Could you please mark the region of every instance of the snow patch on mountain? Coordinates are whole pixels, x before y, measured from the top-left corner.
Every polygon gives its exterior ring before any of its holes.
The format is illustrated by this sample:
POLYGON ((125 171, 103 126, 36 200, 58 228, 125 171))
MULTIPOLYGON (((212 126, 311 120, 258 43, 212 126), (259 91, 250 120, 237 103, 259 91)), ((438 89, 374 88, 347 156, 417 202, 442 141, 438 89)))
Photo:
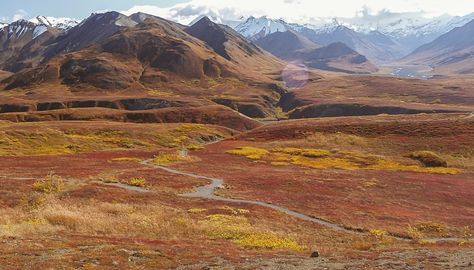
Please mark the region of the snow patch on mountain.
POLYGON ((241 34, 251 39, 256 39, 259 37, 263 37, 272 34, 276 32, 285 32, 293 28, 289 24, 282 20, 275 20, 264 17, 257 18, 253 17, 249 17, 246 21, 236 26, 235 29, 237 31, 241 34))
POLYGON ((26 33, 33 27, 35 26, 35 25, 25 20, 21 20, 5 25, 1 28, 0 29, 0 33, 5 32, 7 32, 9 37, 15 36, 16 38, 20 37, 26 33))
POLYGON ((59 18, 42 16, 38 16, 33 19, 29 21, 38 25, 43 25, 49 27, 57 28, 58 29, 67 31, 68 30, 79 24, 80 22, 74 19, 68 18, 59 18))
POLYGON ((47 26, 43 25, 39 25, 35 27, 33 31, 33 39, 34 39, 38 37, 48 30, 47 26))

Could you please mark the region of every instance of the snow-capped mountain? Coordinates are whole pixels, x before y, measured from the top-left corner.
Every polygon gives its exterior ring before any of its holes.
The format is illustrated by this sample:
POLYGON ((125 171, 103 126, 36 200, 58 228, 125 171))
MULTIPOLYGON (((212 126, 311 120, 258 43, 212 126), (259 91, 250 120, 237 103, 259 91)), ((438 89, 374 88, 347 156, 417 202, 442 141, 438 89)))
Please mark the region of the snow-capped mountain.
POLYGON ((373 31, 366 33, 355 31, 342 22, 337 19, 326 21, 320 21, 318 25, 307 25, 291 24, 281 20, 276 20, 265 17, 257 18, 251 17, 236 27, 236 30, 251 40, 256 41, 276 32, 286 32, 290 30, 298 32, 308 39, 322 46, 326 46, 333 43, 342 42, 352 49, 365 56, 374 63, 379 63, 386 62, 400 58, 409 53, 399 46, 396 41, 391 40, 391 38, 379 32, 373 31))
POLYGON ((474 13, 469 14, 461 17, 457 16, 444 15, 433 18, 424 17, 419 13, 388 13, 381 15, 373 15, 365 14, 362 16, 351 18, 317 18, 308 24, 302 24, 288 23, 280 19, 273 19, 265 17, 256 18, 250 17, 234 28, 243 35, 251 39, 255 40, 278 31, 283 32, 289 29, 297 31, 302 33, 307 32, 312 32, 319 35, 332 33, 343 27, 347 28, 355 32, 367 35, 374 32, 382 34, 396 42, 402 47, 402 51, 410 52, 422 45, 430 42, 457 27, 461 27, 474 19, 474 13))
POLYGON ((47 30, 46 26, 36 24, 25 20, 20 20, 12 23, 3 25, 0 29, 0 35, 2 36, 2 40, 20 39, 26 36, 33 39, 39 36, 47 30))
POLYGON ((446 33, 457 27, 460 27, 466 24, 474 18, 474 13, 469 14, 461 17, 457 16, 443 15, 438 17, 430 18, 425 17, 417 13, 404 13, 394 14, 388 13, 385 17, 366 15, 363 17, 356 17, 348 19, 341 19, 346 26, 358 32, 369 32, 375 30, 380 32, 399 42, 408 49, 412 50, 424 44, 432 41, 441 35, 446 33))
POLYGON ((258 40, 258 39, 277 32, 285 32, 294 28, 289 24, 282 20, 276 20, 265 17, 256 18, 254 17, 249 17, 246 21, 241 23, 237 25, 234 29, 244 36, 252 40, 258 40))
POLYGON ((58 18, 39 16, 31 20, 20 20, 7 24, 3 24, 0 28, 0 69, 4 69, 12 71, 16 71, 26 67, 30 67, 34 63, 38 63, 41 59, 42 52, 46 50, 48 42, 53 41, 58 36, 66 32, 77 24, 77 21, 65 18, 58 18))
POLYGON ((413 65, 424 65, 432 67, 437 71, 443 70, 446 73, 452 72, 460 74, 472 74, 474 71, 474 20, 473 20, 461 27, 458 27, 439 37, 432 42, 424 45, 416 49, 412 54, 401 60, 403 63, 413 65))
POLYGON ((231 20, 223 19, 217 16, 201 15, 197 16, 187 25, 190 26, 191 26, 195 24, 204 18, 208 18, 211 21, 217 24, 227 25, 228 26, 234 29, 235 29, 236 26, 242 23, 245 19, 244 17, 240 17, 239 19, 235 20, 231 20))
POLYGON ((43 25, 48 27, 52 27, 61 30, 68 30, 75 26, 79 24, 80 22, 74 19, 66 18, 59 18, 42 16, 38 16, 33 19, 29 21, 39 25, 43 25))
POLYGON ((4 63, 13 56, 18 55, 22 48, 39 37, 49 30, 45 25, 38 25, 34 23, 24 20, 19 20, 0 28, 0 64, 4 63))
POLYGON ((51 28, 56 29, 61 31, 65 31, 77 25, 79 22, 75 20, 67 18, 58 18, 41 16, 37 16, 37 17, 28 21, 26 20, 20 20, 13 22, 9 24, 5 23, 0 23, 0 32, 4 32, 3 35, 8 35, 3 37, 4 39, 13 38, 18 39, 25 35, 29 35, 30 39, 35 39, 47 31, 51 28))

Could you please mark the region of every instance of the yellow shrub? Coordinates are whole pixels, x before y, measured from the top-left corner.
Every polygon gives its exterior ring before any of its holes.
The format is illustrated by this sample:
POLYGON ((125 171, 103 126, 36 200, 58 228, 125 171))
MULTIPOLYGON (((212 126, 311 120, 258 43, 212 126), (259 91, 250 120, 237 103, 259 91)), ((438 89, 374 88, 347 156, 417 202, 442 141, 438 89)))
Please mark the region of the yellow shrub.
POLYGON ((409 236, 415 241, 419 243, 422 243, 424 240, 424 234, 418 230, 415 226, 408 225, 407 232, 408 236, 409 236))
POLYGON ((299 148, 287 147, 283 148, 276 148, 272 149, 272 152, 284 153, 286 154, 295 155, 299 155, 301 154, 303 150, 299 148))
POLYGON ((383 160, 379 160, 376 165, 372 165, 367 167, 368 169, 379 170, 405 171, 408 171, 424 173, 445 174, 457 174, 461 171, 455 168, 435 167, 422 167, 415 165, 406 165, 393 161, 383 160))
POLYGON ((301 251, 305 248, 296 242, 288 238, 276 235, 276 234, 265 232, 256 232, 258 233, 246 234, 240 238, 232 241, 238 245, 246 247, 262 248, 275 249, 288 249, 297 251, 301 251))
POLYGON ((153 163, 160 165, 167 165, 171 163, 182 161, 188 161, 192 160, 191 157, 187 156, 184 156, 177 152, 178 153, 168 154, 161 154, 157 156, 153 159, 153 163))
POLYGON ((145 187, 146 185, 146 179, 142 178, 133 178, 129 180, 128 184, 132 186, 141 187, 145 187))
POLYGON ((221 239, 236 239, 242 237, 247 231, 251 230, 251 226, 247 219, 243 217, 218 214, 207 216, 207 220, 201 222, 202 225, 204 225, 208 235, 212 238, 221 239))
POLYGON ((271 165, 276 166, 286 166, 290 164, 288 162, 274 161, 276 162, 271 162, 271 165))
POLYGON ((192 151, 199 150, 203 149, 204 147, 200 145, 196 144, 191 144, 186 147, 187 149, 192 151))
POLYGON ((470 227, 469 226, 465 226, 464 228, 463 226, 463 237, 466 241, 466 242, 470 240, 473 236, 473 233, 470 227))
POLYGON ((235 155, 239 155, 247 157, 247 158, 255 160, 260 159, 264 156, 269 154, 269 151, 266 150, 261 148, 251 147, 239 147, 238 149, 232 150, 227 151, 227 153, 235 155))
POLYGON ((304 249, 304 247, 300 245, 292 239, 282 236, 280 236, 272 232, 256 230, 248 221, 245 217, 216 214, 208 216, 206 220, 200 222, 200 223, 211 238, 232 240, 235 244, 245 247, 277 249, 289 249, 299 251, 304 249))
POLYGON ((172 93, 168 90, 152 89, 150 89, 146 91, 149 95, 158 96, 163 96, 167 97, 171 96, 175 96, 176 95, 172 93))
MULTIPOLYGON (((427 167, 416 165, 407 165, 391 160, 387 160, 380 156, 363 154, 364 153, 338 151, 333 153, 327 150, 307 148, 284 147, 280 148, 273 148, 270 152, 265 149, 253 147, 241 147, 234 150, 226 151, 230 154, 241 155, 253 160, 257 160, 264 159, 274 166, 284 166, 290 163, 296 165, 318 169, 364 170, 378 170, 401 171, 407 171, 423 173, 442 174, 456 174, 461 171, 455 168, 439 167, 427 167)), ((368 185, 374 185, 374 183, 368 183, 368 185)))
POLYGON ((330 152, 326 150, 314 149, 304 149, 304 150, 301 155, 305 156, 306 157, 322 157, 329 156, 330 154, 330 152))
POLYGON ((122 157, 120 158, 116 158, 112 159, 112 161, 123 162, 141 162, 142 160, 143 159, 128 157, 122 157))
POLYGON ((181 124, 176 130, 176 131, 181 132, 188 132, 193 131, 206 129, 207 128, 203 125, 201 124, 197 124, 183 123, 185 124, 181 124))
POLYGON ((366 180, 361 184, 366 188, 370 188, 378 185, 379 181, 376 179, 372 179, 368 180, 366 180))
POLYGON ((35 226, 43 225, 47 224, 47 221, 45 219, 39 218, 33 218, 29 219, 25 222, 28 224, 35 226))
POLYGON ((246 214, 250 212, 249 210, 241 208, 235 208, 227 206, 223 206, 225 207, 221 207, 220 209, 228 211, 235 215, 244 214, 246 214))
POLYGON ((307 157, 322 157, 327 156, 331 153, 330 152, 326 150, 316 149, 304 149, 288 147, 286 148, 278 148, 272 149, 272 152, 283 153, 291 155, 301 155, 307 157))
POLYGON ((33 186, 37 191, 49 194, 54 193, 61 192, 64 186, 64 182, 62 178, 62 177, 55 175, 52 173, 50 173, 42 180, 34 182, 33 186))
POLYGON ((179 136, 173 139, 174 142, 177 143, 182 143, 188 140, 189 138, 187 136, 183 135, 181 136, 179 136))
POLYGON ((386 231, 378 229, 373 229, 369 231, 369 234, 373 236, 378 240, 383 240, 387 235, 388 237, 388 233, 386 231))
POLYGON ((442 224, 431 222, 426 222, 422 223, 419 223, 415 225, 416 229, 421 232, 426 233, 440 233, 444 232, 445 228, 446 227, 442 224))
POLYGON ((192 209, 188 209, 188 213, 202 213, 207 211, 207 209, 197 208, 190 208, 192 209))
POLYGON ((360 168, 355 164, 347 160, 340 158, 324 158, 314 159, 305 157, 297 156, 292 159, 292 164, 319 169, 330 168, 348 170, 355 170, 360 168))

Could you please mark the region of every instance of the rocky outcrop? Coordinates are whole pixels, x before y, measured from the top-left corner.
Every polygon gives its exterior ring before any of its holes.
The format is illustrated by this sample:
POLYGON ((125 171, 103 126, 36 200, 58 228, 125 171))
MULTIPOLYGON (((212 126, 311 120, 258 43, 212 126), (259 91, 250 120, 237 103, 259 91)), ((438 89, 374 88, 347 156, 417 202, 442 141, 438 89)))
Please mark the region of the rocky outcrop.
POLYGON ((268 116, 269 114, 265 109, 264 107, 256 103, 245 102, 237 101, 229 99, 224 99, 220 98, 222 99, 213 99, 214 102, 218 104, 223 105, 241 113, 249 117, 256 118, 264 118, 268 116))
POLYGON ((28 112, 6 113, 0 114, 0 120, 5 120, 15 122, 61 121, 80 121, 103 120, 142 123, 190 123, 213 124, 227 127, 236 130, 243 131, 253 129, 262 125, 258 122, 223 106, 217 105, 208 106, 179 108, 170 108, 140 111, 130 111, 101 108, 89 108, 34 112, 28 112))
POLYGON ((292 119, 308 118, 327 117, 352 116, 374 115, 385 114, 390 114, 394 115, 399 114, 408 114, 431 113, 445 113, 454 112, 456 111, 444 110, 427 110, 388 106, 373 106, 361 104, 324 104, 322 105, 310 105, 293 110, 288 116, 292 119))
POLYGON ((83 100, 61 101, 42 102, 35 104, 17 104, 13 103, 9 104, 0 104, 0 113, 30 112, 39 111, 48 111, 65 109, 88 108, 105 108, 118 110, 139 111, 153 110, 167 108, 190 107, 196 107, 200 104, 189 101, 166 99, 143 97, 145 98, 132 98, 116 100, 101 100, 87 99, 83 100))

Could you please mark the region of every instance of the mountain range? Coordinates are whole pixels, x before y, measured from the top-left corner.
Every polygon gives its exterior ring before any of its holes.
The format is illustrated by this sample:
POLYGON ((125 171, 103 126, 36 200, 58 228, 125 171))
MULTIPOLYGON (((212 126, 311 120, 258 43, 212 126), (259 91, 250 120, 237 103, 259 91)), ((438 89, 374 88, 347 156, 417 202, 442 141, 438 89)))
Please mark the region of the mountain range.
MULTIPOLYGON (((463 17, 442 16, 431 20, 424 18, 417 18, 406 15, 400 17, 394 16, 373 22, 356 18, 346 19, 335 18, 331 21, 322 21, 316 24, 301 25, 264 17, 250 17, 239 23, 232 22, 233 27, 214 23, 211 18, 201 17, 189 27, 173 22, 174 29, 168 30, 167 35, 177 35, 177 29, 202 41, 220 56, 229 61, 245 63, 245 55, 266 55, 266 50, 284 61, 299 61, 312 68, 349 73, 372 73, 378 70, 376 66, 394 63, 435 67, 441 72, 470 73, 471 69, 463 67, 470 64, 472 40, 472 21, 474 14, 470 14, 463 17), (246 53, 237 55, 229 55, 237 51, 246 53), (417 42, 407 42, 413 39, 417 42)), ((124 28, 137 26, 148 19, 163 20, 151 15, 140 13, 127 16, 114 11, 102 14, 94 14, 81 22, 66 18, 58 18, 39 16, 29 21, 21 20, 8 24, 4 24, 0 29, 0 70, 16 73, 26 68, 33 68, 59 55, 77 51, 101 42, 124 28)), ((178 38, 185 37, 181 33, 178 38)))
MULTIPOLYGON (((129 16, 117 12, 96 13, 82 21, 38 17, 31 21, 22 20, 5 25, 0 30, 0 97, 0 113, 15 113, 16 120, 26 117, 31 120, 52 119, 92 119, 105 117, 130 121, 197 121, 220 124, 239 129, 256 126, 251 118, 278 117, 280 109, 284 112, 298 111, 287 115, 297 118, 318 114, 323 110, 331 110, 330 115, 344 115, 348 109, 366 114, 366 106, 382 106, 391 112, 416 112, 445 111, 451 106, 431 105, 440 97, 431 93, 445 89, 459 89, 449 83, 416 82, 389 76, 381 63, 394 63, 401 65, 434 67, 436 71, 462 75, 472 73, 472 22, 452 30, 409 54, 399 42, 378 31, 359 32, 341 24, 324 30, 264 18, 249 18, 242 23, 233 27, 213 22, 210 18, 202 17, 191 25, 185 25, 144 13, 136 13, 129 16), (419 97, 414 101, 408 98, 407 89, 417 92, 419 97), (367 76, 376 73, 385 76, 367 76), (342 104, 346 100, 350 100, 351 104, 342 104), (27 116, 16 114, 29 112, 27 116)), ((442 102, 461 104, 472 102, 460 91, 458 97, 450 97, 442 102)), ((385 109, 373 109, 369 112, 383 112, 385 109)))
POLYGON ((459 74, 470 74, 474 73, 474 20, 461 27, 458 27, 439 37, 433 41, 418 48, 412 53, 403 59, 402 62, 414 65, 421 63, 434 68, 436 72, 459 74))
POLYGON ((390 19, 378 20, 374 23, 357 20, 357 18, 349 19, 338 18, 327 21, 323 21, 314 25, 309 24, 303 25, 288 23, 280 19, 272 19, 265 17, 256 18, 251 16, 245 21, 235 26, 236 30, 251 40, 255 41, 263 37, 276 32, 284 32, 290 30, 298 32, 314 42, 324 45, 328 45, 335 42, 342 42, 365 56, 373 62, 379 64, 387 63, 396 60, 405 56, 417 48, 436 39, 437 37, 465 24, 474 19, 474 13, 461 17, 452 17, 447 15, 434 19, 430 19, 415 17, 394 17, 390 19))
MULTIPOLYGON (((365 57, 371 64, 380 65, 389 64, 405 57, 422 46, 435 41, 438 37, 466 24, 474 19, 474 13, 469 14, 461 17, 445 15, 433 18, 426 18, 416 13, 387 13, 384 17, 367 14, 362 16, 351 18, 318 19, 309 24, 302 25, 293 23, 289 23, 281 19, 273 19, 266 17, 255 17, 241 18, 241 22, 233 20, 226 21, 216 17, 207 18, 213 21, 217 21, 226 23, 243 36, 254 43, 261 45, 266 41, 258 41, 277 32, 283 32, 292 31, 299 34, 319 46, 325 46, 338 42, 343 43, 356 52, 365 57)), ((86 23, 88 19, 81 22, 73 19, 39 16, 29 21, 23 20, 9 24, 4 24, 0 29, 5 29, 1 35, 3 48, 0 57, 4 69, 18 70, 23 66, 27 67, 32 65, 28 61, 18 64, 18 61, 10 61, 5 65, 6 58, 18 53, 18 48, 23 48, 29 40, 35 39, 45 32, 51 35, 70 30, 79 24, 86 23), (5 38, 6 33, 10 34, 15 33, 13 38, 5 38)), ((63 51, 74 50, 74 46, 80 48, 94 41, 85 37, 90 35, 84 35, 84 39, 77 43, 73 40, 64 40, 61 45, 57 45, 54 49, 63 51)), ((124 19, 115 28, 121 24, 130 26, 138 23, 137 21, 124 19)), ((199 16, 191 25, 199 21, 205 16, 199 16)), ((276 49, 270 49, 267 45, 264 49, 271 51, 276 49)), ((115 31, 108 28, 104 35, 108 35, 107 31, 115 31)), ((23 58, 29 52, 23 52, 23 58)))
POLYGON ((256 40, 256 44, 279 58, 292 62, 298 62, 312 68, 350 73, 371 73, 377 70, 375 66, 365 57, 341 42, 330 43, 325 46, 320 45, 310 40, 301 34, 293 30, 288 30, 284 32, 276 32, 268 35, 256 40))
POLYGON ((167 109, 166 116, 178 107, 197 108, 181 117, 194 117, 202 111, 208 122, 245 117, 236 111, 252 117, 265 117, 271 113, 279 100, 283 90, 273 84, 273 80, 261 74, 266 71, 270 72, 285 67, 282 61, 248 41, 232 28, 214 23, 207 18, 203 18, 190 27, 147 14, 139 13, 128 16, 113 11, 101 14, 95 14, 73 27, 65 29, 26 21, 19 21, 4 27, 0 32, 0 37, 5 47, 2 52, 0 89, 7 91, 14 89, 28 89, 28 92, 4 99, 6 108, 0 104, 0 111, 21 111, 25 108, 50 108, 65 109, 71 106, 115 108, 124 105, 111 105, 118 101, 108 101, 121 96, 133 104, 125 106, 132 110, 167 109), (37 103, 38 100, 48 100, 47 105, 37 103), (88 100, 84 103, 66 100, 88 100), (161 97, 150 100, 149 95, 161 97), (35 34, 39 27, 42 33, 35 34), (215 109, 216 104, 222 104, 215 109), (182 100, 181 95, 187 97, 182 100))

